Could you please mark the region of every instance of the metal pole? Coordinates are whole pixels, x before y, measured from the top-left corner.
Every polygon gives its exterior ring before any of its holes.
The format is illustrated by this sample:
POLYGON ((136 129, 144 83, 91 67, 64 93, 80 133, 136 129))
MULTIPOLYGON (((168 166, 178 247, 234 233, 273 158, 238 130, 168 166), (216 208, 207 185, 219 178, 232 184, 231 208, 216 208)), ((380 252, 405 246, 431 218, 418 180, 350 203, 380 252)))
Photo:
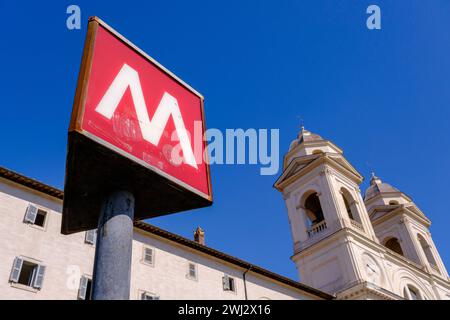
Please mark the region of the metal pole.
POLYGON ((98 225, 93 277, 92 300, 128 300, 130 293, 130 284, 133 230, 134 210, 135 203, 134 197, 130 192, 124 191, 118 191, 111 194, 104 201, 98 225))

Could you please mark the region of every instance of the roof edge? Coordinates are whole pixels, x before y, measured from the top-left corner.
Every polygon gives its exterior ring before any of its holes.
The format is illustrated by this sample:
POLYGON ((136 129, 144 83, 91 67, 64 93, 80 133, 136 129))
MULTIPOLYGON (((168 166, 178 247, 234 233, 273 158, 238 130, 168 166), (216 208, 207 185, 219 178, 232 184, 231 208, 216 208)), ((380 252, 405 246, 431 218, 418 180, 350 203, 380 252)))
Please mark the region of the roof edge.
POLYGON ((63 191, 57 188, 50 186, 39 181, 25 176, 4 167, 0 167, 0 177, 22 185, 24 186, 43 193, 56 198, 62 200, 64 195, 63 191))

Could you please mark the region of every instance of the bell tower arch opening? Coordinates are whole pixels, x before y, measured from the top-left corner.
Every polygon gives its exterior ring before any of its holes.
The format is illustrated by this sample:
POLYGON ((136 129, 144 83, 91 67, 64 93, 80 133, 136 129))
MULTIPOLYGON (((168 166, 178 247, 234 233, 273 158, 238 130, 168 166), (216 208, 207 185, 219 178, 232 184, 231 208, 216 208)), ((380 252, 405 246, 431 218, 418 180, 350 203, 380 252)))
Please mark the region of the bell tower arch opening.
POLYGON ((358 222, 361 223, 361 220, 357 209, 355 205, 355 201, 349 191, 345 188, 341 188, 340 192, 342 196, 347 214, 350 219, 358 222))
POLYGON ((388 238, 384 243, 384 246, 394 252, 402 256, 404 256, 404 253, 400 243, 398 239, 394 237, 390 237, 392 238, 388 238))
POLYGON ((361 216, 353 196, 351 194, 346 188, 342 187, 340 190, 344 204, 347 215, 352 225, 356 225, 359 229, 364 230, 364 229, 361 216))
POLYGON ((317 192, 313 192, 307 196, 304 202, 304 206, 306 214, 307 222, 307 224, 309 228, 324 221, 324 217, 322 208, 321 206, 319 197, 317 192))
POLYGON ((436 269, 437 269, 437 264, 433 254, 430 246, 422 235, 418 234, 417 236, 421 247, 430 266, 436 269))

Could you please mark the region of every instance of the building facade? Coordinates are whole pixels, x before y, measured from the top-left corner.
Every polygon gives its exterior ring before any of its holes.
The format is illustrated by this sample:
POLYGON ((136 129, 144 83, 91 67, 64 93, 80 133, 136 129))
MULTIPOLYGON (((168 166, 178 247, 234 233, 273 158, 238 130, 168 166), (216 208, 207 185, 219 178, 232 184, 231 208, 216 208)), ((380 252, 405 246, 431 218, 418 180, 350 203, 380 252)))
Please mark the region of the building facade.
MULTIPOLYGON (((96 236, 95 231, 82 232, 70 235, 61 235, 62 191, 6 169, 0 167, 0 235, 2 242, 0 249, 0 299, 89 299, 90 295, 96 236)), ((135 222, 133 243, 130 298, 151 300, 158 299, 193 299, 197 300, 218 299, 232 300, 259 299, 298 299, 302 300, 331 299, 330 295, 208 247, 204 245, 204 234, 201 229, 196 231, 195 242, 143 222, 135 222)))
POLYGON ((339 299, 412 299, 416 300, 433 299, 450 299, 450 284, 448 274, 429 231, 431 222, 407 195, 373 175, 363 197, 359 188, 363 178, 345 158, 341 149, 331 142, 302 128, 297 138, 291 143, 290 148, 284 159, 283 173, 275 183, 275 188, 281 192, 286 203, 294 245, 294 252, 292 258, 297 267, 302 283, 335 295, 339 299))

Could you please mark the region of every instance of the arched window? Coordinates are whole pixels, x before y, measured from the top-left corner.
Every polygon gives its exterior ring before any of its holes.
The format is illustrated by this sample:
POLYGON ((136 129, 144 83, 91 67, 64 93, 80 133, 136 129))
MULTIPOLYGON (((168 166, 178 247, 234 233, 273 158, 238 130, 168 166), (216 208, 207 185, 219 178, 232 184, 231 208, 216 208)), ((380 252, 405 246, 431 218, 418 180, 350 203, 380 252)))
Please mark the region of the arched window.
POLYGON ((419 290, 418 289, 411 285, 407 285, 404 289, 404 298, 410 300, 423 300, 422 295, 421 295, 419 290))
POLYGON ((343 198, 347 213, 350 219, 355 220, 350 206, 348 202, 347 198, 343 193, 343 198))
POLYGON ((317 224, 323 221, 324 221, 323 211, 322 210, 319 198, 317 193, 313 193, 306 198, 304 206, 308 220, 310 226, 317 224))
POLYGON ((360 224, 362 224, 361 218, 360 218, 357 207, 356 208, 356 203, 348 190, 342 187, 341 192, 342 196, 347 214, 350 219, 359 223, 360 224))
POLYGON ((384 245, 389 249, 403 256, 404 256, 404 254, 400 244, 397 238, 391 238, 387 240, 384 245))
POLYGON ((389 205, 398 205, 399 204, 398 201, 394 200, 390 200, 392 201, 389 201, 389 205))
POLYGON ((436 268, 436 264, 437 265, 431 250, 430 246, 423 237, 422 235, 418 234, 418 239, 427 259, 428 262, 431 266, 436 268))

